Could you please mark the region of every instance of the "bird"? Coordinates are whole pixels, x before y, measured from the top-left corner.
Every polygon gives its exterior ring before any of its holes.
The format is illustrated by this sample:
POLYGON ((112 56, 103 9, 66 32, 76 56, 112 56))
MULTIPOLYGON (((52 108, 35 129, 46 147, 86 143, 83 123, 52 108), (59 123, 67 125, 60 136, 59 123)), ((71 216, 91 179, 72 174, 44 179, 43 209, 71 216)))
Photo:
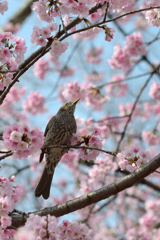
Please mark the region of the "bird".
POLYGON ((66 102, 58 111, 56 115, 51 118, 46 127, 44 134, 45 137, 44 142, 41 149, 42 150, 40 155, 39 162, 43 162, 42 161, 45 154, 45 165, 41 176, 37 186, 35 190, 35 195, 36 197, 40 197, 42 195, 44 199, 48 199, 50 195, 50 189, 54 172, 56 167, 60 160, 63 155, 68 152, 69 148, 62 148, 58 147, 54 148, 48 148, 49 146, 56 145, 64 145, 68 146, 71 145, 71 138, 73 133, 76 133, 77 128, 76 121, 74 115, 76 105, 80 99, 79 97, 75 102, 70 101, 66 102))

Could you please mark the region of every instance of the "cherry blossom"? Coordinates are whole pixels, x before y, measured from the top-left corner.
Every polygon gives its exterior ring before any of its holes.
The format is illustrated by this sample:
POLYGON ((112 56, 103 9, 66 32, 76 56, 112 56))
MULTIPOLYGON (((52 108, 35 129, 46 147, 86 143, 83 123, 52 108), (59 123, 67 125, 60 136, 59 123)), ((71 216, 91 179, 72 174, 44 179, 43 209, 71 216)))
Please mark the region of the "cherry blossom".
POLYGON ((99 48, 93 48, 89 50, 87 50, 85 60, 87 61, 85 62, 96 64, 100 64, 102 60, 100 57, 100 55, 102 52, 102 47, 97 47, 99 48))
POLYGON ((145 17, 148 21, 149 24, 153 26, 159 27, 160 25, 160 10, 158 9, 154 9, 152 10, 146 11, 145 13, 145 17))
POLYGON ((147 151, 142 150, 142 148, 138 145, 134 145, 129 148, 125 148, 124 150, 117 154, 118 164, 123 172, 126 168, 130 171, 134 171, 135 168, 139 168, 143 166, 148 162, 151 160, 151 154, 147 151))
POLYGON ((85 74, 85 78, 89 81, 92 82, 97 82, 102 81, 104 74, 103 72, 97 73, 99 72, 94 71, 89 74, 85 74))
POLYGON ((11 218, 12 217, 8 216, 9 212, 12 212, 17 202, 19 202, 24 192, 24 190, 23 186, 19 185, 15 186, 12 186, 12 179, 10 179, 0 176, 0 184, 1 182, 0 189, 1 193, 0 200, 0 213, 1 217, 0 218, 1 228, 3 228, 2 235, 3 237, 4 235, 4 229, 11 225, 11 218))
POLYGON ((48 61, 43 58, 39 59, 35 64, 35 66, 33 70, 35 76, 42 80, 44 80, 46 72, 49 70, 49 65, 48 61))
POLYGON ((31 214, 30 215, 24 227, 19 229, 15 235, 14 239, 18 239, 19 240, 25 237, 26 240, 33 239, 44 239, 46 236, 47 232, 49 232, 49 239, 58 239, 65 240, 69 238, 72 239, 78 239, 91 240, 91 239, 88 235, 89 228, 84 224, 82 223, 78 223, 75 221, 70 222, 66 220, 64 220, 59 226, 57 219, 53 216, 48 215, 42 217, 37 215, 31 214))
POLYGON ((74 133, 71 140, 71 144, 73 145, 77 145, 76 144, 82 141, 83 142, 81 146, 84 146, 91 147, 91 149, 83 148, 81 148, 77 150, 79 154, 79 158, 84 159, 82 160, 87 160, 87 161, 96 159, 96 157, 101 153, 97 150, 92 149, 92 147, 95 148, 101 149, 103 144, 103 140, 98 138, 97 136, 99 136, 101 132, 98 128, 95 128, 93 134, 88 136, 84 135, 85 136, 79 136, 75 134, 74 133))
POLYGON ((6 127, 4 131, 3 136, 4 146, 9 149, 13 151, 13 157, 18 158, 18 159, 25 158, 29 155, 36 153, 41 147, 43 143, 44 138, 43 134, 38 127, 36 127, 31 130, 29 130, 28 126, 24 125, 22 126, 16 123, 14 123, 11 125, 6 127))
POLYGON ((120 97, 125 96, 128 90, 128 87, 126 83, 124 82, 121 83, 121 81, 125 79, 125 76, 120 74, 116 74, 114 75, 113 75, 111 79, 109 81, 110 84, 106 85, 105 89, 107 93, 108 93, 115 97, 120 97), (118 82, 114 84, 111 83, 114 82, 118 82))
POLYGON ((8 9, 8 1, 6 0, 2 1, 0 1, 0 13, 3 15, 5 11, 9 10, 8 9))
MULTIPOLYGON (((0 69, 3 70, 13 70, 17 68, 20 63, 24 60, 24 54, 26 53, 27 47, 24 45, 26 45, 25 40, 12 34, 11 32, 4 32, 0 33, 0 69)), ((14 73, 9 72, 7 73, 0 73, 0 90, 2 90, 11 83, 12 78, 14 73)))
POLYGON ((142 40, 142 34, 140 33, 134 33, 126 37, 126 41, 124 46, 123 49, 119 43, 114 47, 114 52, 112 58, 108 60, 108 62, 112 68, 120 69, 123 71, 127 72, 130 67, 136 62, 137 62, 137 58, 139 54, 144 55, 146 54, 146 49, 142 40))
POLYGON ((27 99, 28 100, 23 101, 23 102, 22 106, 24 110, 34 115, 38 113, 42 113, 46 111, 46 108, 44 104, 45 99, 44 96, 37 92, 31 92, 27 99))
POLYGON ((159 92, 160 86, 160 84, 158 82, 154 81, 152 85, 150 86, 150 90, 149 95, 153 98, 159 100, 160 98, 160 92, 159 94, 160 90, 159 92))

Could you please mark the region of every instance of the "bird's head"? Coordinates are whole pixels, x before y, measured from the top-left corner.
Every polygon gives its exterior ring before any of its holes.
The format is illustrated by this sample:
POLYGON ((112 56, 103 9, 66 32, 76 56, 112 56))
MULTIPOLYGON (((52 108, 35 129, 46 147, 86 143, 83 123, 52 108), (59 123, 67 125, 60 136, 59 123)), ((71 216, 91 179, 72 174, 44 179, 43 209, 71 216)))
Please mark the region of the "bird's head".
POLYGON ((75 108, 77 103, 80 99, 81 98, 78 99, 75 101, 74 102, 70 101, 66 102, 59 110, 58 112, 65 112, 69 114, 74 114, 75 108))

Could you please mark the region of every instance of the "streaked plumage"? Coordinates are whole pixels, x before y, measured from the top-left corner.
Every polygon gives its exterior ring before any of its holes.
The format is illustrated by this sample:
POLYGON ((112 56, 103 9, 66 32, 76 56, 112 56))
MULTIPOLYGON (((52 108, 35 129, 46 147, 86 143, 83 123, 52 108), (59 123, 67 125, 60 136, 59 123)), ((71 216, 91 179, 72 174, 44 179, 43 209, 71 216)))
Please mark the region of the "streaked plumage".
POLYGON ((64 104, 59 110, 57 114, 53 117, 51 119, 47 125, 44 135, 45 137, 44 143, 42 147, 42 152, 39 161, 40 163, 43 159, 45 153, 45 165, 43 170, 42 175, 35 191, 35 196, 40 198, 41 194, 47 200, 50 194, 50 189, 53 176, 55 168, 63 155, 67 152, 68 152, 68 149, 56 148, 49 148, 47 149, 48 146, 55 145, 70 145, 71 143, 71 138, 73 133, 76 133, 76 122, 74 116, 75 107, 79 99, 78 99, 74 102, 70 101, 64 104))

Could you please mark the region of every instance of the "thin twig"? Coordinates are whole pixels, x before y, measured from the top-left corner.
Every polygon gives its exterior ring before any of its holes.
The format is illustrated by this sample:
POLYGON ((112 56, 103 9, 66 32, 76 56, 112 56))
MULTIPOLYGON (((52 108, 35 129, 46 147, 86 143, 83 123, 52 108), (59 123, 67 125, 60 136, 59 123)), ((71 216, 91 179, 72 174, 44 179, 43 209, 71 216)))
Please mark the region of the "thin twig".
POLYGON ((11 153, 8 153, 0 157, 0 161, 6 158, 7 157, 11 156, 13 153, 14 152, 9 152, 11 153))
POLYGON ((14 73, 20 71, 17 69, 13 70, 0 70, 0 73, 4 73, 3 74, 5 73, 14 72, 14 73))
POLYGON ((138 78, 151 74, 151 72, 145 72, 147 73, 137 75, 137 76, 128 77, 128 78, 118 81, 109 82, 105 83, 102 85, 97 88, 101 88, 105 86, 119 83, 127 81, 134 80, 136 78, 138 78))
POLYGON ((11 153, 11 151, 0 151, 0 153, 3 153, 1 154, 6 153, 11 153))
POLYGON ((154 73, 152 72, 151 74, 141 89, 138 95, 137 96, 137 97, 134 103, 130 113, 127 121, 125 125, 124 130, 118 143, 117 150, 117 152, 123 139, 125 135, 128 125, 131 120, 132 116, 138 101, 143 91, 146 87, 148 84, 154 73))
POLYGON ((102 149, 94 147, 81 146, 73 145, 67 145, 69 146, 63 145, 50 145, 52 146, 47 146, 47 148, 45 149, 52 148, 63 148, 61 149, 65 148, 69 148, 80 149, 84 149, 95 150, 103 152, 107 154, 109 154, 115 156, 116 156, 116 154, 112 152, 104 150, 105 149, 102 149))
POLYGON ((61 41, 65 39, 67 37, 80 32, 86 31, 90 29, 95 27, 99 27, 101 25, 105 23, 112 22, 118 19, 128 15, 134 14, 136 13, 145 11, 154 9, 159 8, 160 8, 160 6, 155 6, 157 7, 150 7, 141 9, 128 12, 118 16, 109 20, 99 22, 99 23, 94 24, 90 26, 88 26, 85 28, 80 29, 67 34, 67 36, 63 36, 60 40, 61 41))
POLYGON ((106 19, 107 14, 108 12, 109 6, 109 2, 107 2, 106 5, 105 13, 104 16, 103 21, 107 20, 106 19))

